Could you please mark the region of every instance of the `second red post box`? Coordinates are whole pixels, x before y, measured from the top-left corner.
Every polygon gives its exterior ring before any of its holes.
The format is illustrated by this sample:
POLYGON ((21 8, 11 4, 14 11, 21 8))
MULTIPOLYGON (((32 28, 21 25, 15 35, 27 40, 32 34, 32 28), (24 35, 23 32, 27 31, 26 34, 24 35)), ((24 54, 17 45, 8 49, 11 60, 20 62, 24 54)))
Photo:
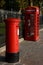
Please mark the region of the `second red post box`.
POLYGON ((13 18, 9 18, 5 20, 5 24, 6 32, 6 61, 8 62, 12 62, 10 63, 15 62, 19 61, 19 25, 20 19, 13 18))
POLYGON ((25 11, 25 17, 24 15, 25 19, 25 28, 24 35, 25 33, 24 38, 26 40, 35 41, 39 39, 39 8, 34 6, 30 7, 30 6, 26 8, 25 11))

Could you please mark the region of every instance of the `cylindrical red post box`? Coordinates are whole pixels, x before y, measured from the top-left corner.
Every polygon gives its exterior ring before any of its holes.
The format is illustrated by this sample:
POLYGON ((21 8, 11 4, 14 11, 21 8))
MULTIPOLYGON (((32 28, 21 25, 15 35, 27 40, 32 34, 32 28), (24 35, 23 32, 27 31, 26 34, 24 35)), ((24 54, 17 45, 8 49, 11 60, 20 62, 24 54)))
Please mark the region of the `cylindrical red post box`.
POLYGON ((8 62, 12 62, 10 63, 15 62, 19 61, 19 25, 20 19, 13 18, 9 18, 5 20, 6 33, 6 61, 8 62))

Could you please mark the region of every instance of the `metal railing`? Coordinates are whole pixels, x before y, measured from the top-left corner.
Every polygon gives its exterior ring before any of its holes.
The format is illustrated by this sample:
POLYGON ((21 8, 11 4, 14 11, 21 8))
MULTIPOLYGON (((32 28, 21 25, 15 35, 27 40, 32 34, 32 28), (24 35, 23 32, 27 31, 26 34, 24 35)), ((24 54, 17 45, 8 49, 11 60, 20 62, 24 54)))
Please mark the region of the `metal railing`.
POLYGON ((12 11, 0 10, 0 22, 3 22, 4 19, 11 18, 11 17, 16 18, 21 18, 21 12, 16 12, 12 11))

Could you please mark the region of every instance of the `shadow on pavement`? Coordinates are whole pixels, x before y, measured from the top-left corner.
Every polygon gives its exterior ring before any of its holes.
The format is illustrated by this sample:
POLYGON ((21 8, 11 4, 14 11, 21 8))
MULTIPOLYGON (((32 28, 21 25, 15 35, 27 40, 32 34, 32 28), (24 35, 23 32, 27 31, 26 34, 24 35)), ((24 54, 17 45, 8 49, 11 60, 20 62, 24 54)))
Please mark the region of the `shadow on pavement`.
POLYGON ((5 56, 0 56, 0 62, 5 62, 5 56))

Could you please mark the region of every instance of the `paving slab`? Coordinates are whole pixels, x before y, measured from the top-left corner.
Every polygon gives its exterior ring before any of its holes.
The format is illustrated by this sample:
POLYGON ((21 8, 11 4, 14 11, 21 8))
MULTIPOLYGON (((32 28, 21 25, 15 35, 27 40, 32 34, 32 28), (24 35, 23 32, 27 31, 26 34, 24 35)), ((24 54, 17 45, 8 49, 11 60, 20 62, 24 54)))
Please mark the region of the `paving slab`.
POLYGON ((0 56, 0 65, 43 65, 43 31, 40 31, 40 40, 36 41, 37 42, 33 41, 27 41, 23 40, 20 44, 20 49, 19 62, 15 63, 6 63, 5 60, 5 52, 1 53, 0 56))

